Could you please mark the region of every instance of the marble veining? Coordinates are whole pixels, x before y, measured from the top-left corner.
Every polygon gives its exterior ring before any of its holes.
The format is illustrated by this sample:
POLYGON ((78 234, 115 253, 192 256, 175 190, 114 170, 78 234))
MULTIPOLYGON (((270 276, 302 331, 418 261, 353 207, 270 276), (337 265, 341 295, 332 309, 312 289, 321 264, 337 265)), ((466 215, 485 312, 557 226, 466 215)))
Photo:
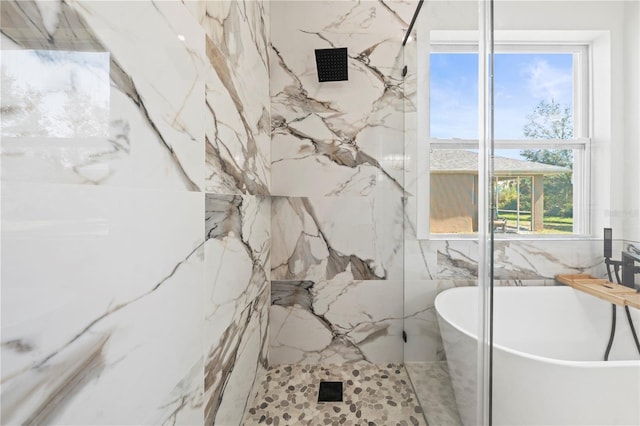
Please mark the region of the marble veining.
POLYGON ((125 3, 119 1, 3 1, 0 31, 2 39, 2 423, 129 424, 238 424, 266 367, 269 349, 268 326, 271 235, 270 177, 269 2, 139 1, 125 3))
POLYGON ((205 202, 205 271, 206 276, 205 289, 206 302, 205 315, 205 343, 209 349, 205 361, 205 424, 237 424, 244 412, 255 381, 260 379, 267 365, 268 348, 269 272, 270 228, 270 199, 265 197, 207 194, 205 202))
POLYGON ((270 363, 402 362, 403 196, 403 106, 401 28, 407 24, 415 8, 409 1, 388 2, 275 2, 271 3, 270 78, 272 147, 271 154, 272 231, 271 280, 270 363), (313 49, 347 46, 349 81, 318 83, 313 49))
POLYGON ((202 410, 204 405, 202 380, 203 374, 203 361, 201 357, 183 378, 176 385, 168 394, 166 403, 162 405, 157 417, 151 423, 158 424, 168 425, 195 424, 202 422, 202 410))
POLYGON ((316 362, 324 364, 342 362, 366 361, 376 363, 387 359, 402 360, 402 318, 401 281, 357 281, 335 279, 316 283, 309 281, 272 281, 271 298, 271 345, 270 364, 310 362, 316 362))
MULTIPOLYGON (((433 308, 434 296, 448 287, 477 284, 477 241, 416 241, 410 228, 415 221, 415 136, 403 108, 415 111, 415 69, 403 82, 401 38, 415 7, 415 1, 334 2, 202 1, 128 1, 125 14, 121 2, 3 0, 0 30, 2 41, 2 423, 239 424, 270 361, 274 363, 402 363, 402 326, 410 337, 404 348, 406 360, 442 360, 444 356, 433 308), (350 81, 317 84, 313 48, 348 46, 350 81), (50 91, 34 85, 22 93, 33 70, 40 76, 58 76, 50 91), (58 116, 43 107, 51 96, 63 96, 69 103, 58 116)), ((587 273, 603 277, 600 243, 593 241, 497 241, 497 285, 552 285, 555 273, 587 273)))
MULTIPOLYGON (((477 276, 478 242, 469 240, 447 240, 419 241, 405 234, 405 330, 410 338, 405 345, 405 361, 418 362, 443 360, 442 343, 433 305, 436 295, 448 288, 477 285, 477 276)), ((601 242, 593 241, 509 241, 503 240, 494 242, 494 273, 496 286, 534 286, 555 285, 555 275, 562 273, 581 273, 604 277, 603 260, 601 256, 601 242)))
MULTIPOLYGON (((48 138, 9 138, 3 133, 3 162, 7 164, 3 174, 3 180, 38 181, 91 184, 136 185, 144 187, 165 186, 195 191, 202 187, 200 165, 204 159, 203 146, 204 121, 191 113, 204 99, 201 80, 204 45, 195 35, 183 43, 170 34, 176 30, 167 24, 167 14, 179 14, 180 10, 170 3, 135 2, 132 12, 113 22, 108 19, 118 13, 118 4, 106 2, 76 2, 52 1, 44 10, 41 2, 23 1, 8 1, 3 3, 1 34, 4 49, 34 51, 75 51, 108 52, 108 66, 110 95, 108 135, 81 143, 74 139, 59 139, 54 143, 46 143, 48 138), (185 61, 181 68, 167 67, 160 73, 135 63, 137 52, 144 50, 150 61, 154 61, 161 50, 171 46, 177 61, 185 61), (142 34, 150 29, 157 30, 157 37, 166 41, 165 47, 149 43, 142 34), (135 29, 132 21, 138 13, 146 16, 146 27, 135 29), (166 90, 167 80, 181 83, 171 85, 171 91, 166 90), (138 39, 139 43, 130 43, 130 39, 138 39), (152 167, 157 162, 165 167, 152 167), (47 173, 41 171, 46 164, 47 173), (43 17, 41 10, 48 11, 43 17)), ((11 111, 18 122, 14 125, 24 127, 24 104, 7 105, 3 103, 3 111, 11 111)), ((71 79, 81 77, 83 71, 79 65, 71 79)), ((36 92, 32 92, 32 104, 40 102, 36 92)), ((197 30, 182 28, 191 35, 197 30)), ((37 131, 40 121, 29 132, 37 131)), ((79 103, 68 108, 82 108, 79 103)), ((3 62, 15 56, 6 55, 3 62)), ((46 64, 50 67, 55 66, 55 61, 46 64)), ((45 117, 53 111, 44 111, 45 117)))
POLYGON ((313 297, 312 290, 315 282, 310 281, 272 281, 271 286, 271 304, 284 307, 297 305, 303 309, 309 310, 313 309, 313 297))
POLYGON ((127 194, 113 188, 79 185, 59 186, 3 183, 2 360, 2 423, 96 423, 100 420, 114 423, 163 421, 168 418, 197 419, 203 385, 188 378, 202 356, 200 345, 202 313, 200 306, 204 240, 201 225, 204 220, 199 193, 181 192, 168 199, 153 190, 127 194), (95 408, 108 398, 119 410, 101 411, 95 408), (185 210, 189 212, 190 225, 183 225, 185 210), (156 365, 164 366, 164 375, 156 375, 156 365), (126 397, 131 391, 137 398, 126 397), (21 261, 27 255, 31 262, 21 261))
POLYGON ((212 70, 207 74, 206 93, 206 166, 205 187, 208 192, 239 194, 266 195, 270 193, 271 145, 269 82, 270 60, 268 53, 269 25, 265 18, 269 12, 269 2, 257 1, 242 2, 205 2, 205 8, 201 21, 207 33, 206 42, 206 54, 212 70), (233 107, 220 109, 219 105, 228 105, 233 107))
POLYGON ((273 199, 273 234, 272 277, 277 280, 330 280, 340 274, 345 274, 356 280, 389 279, 397 278, 402 276, 401 234, 393 233, 402 229, 402 208, 401 201, 383 203, 371 197, 335 198, 288 198, 278 197, 273 199), (360 212, 356 215, 340 214, 346 211, 360 212))
POLYGON ((446 361, 439 361, 437 362, 405 363, 405 368, 410 378, 427 420, 431 425, 444 426, 462 426, 456 403, 455 397, 446 361))
POLYGON ((402 119, 403 103, 400 39, 392 29, 404 24, 411 15, 409 5, 403 2, 381 3, 332 2, 332 8, 324 8, 321 3, 298 4, 284 3, 272 4, 271 79, 272 117, 272 190, 274 194, 294 196, 371 196, 381 187, 403 194, 402 165, 393 159, 403 155, 402 119), (317 83, 313 48, 348 47, 350 79, 345 82, 317 83), (313 23, 303 17, 310 14, 316 16, 313 23), (285 26, 282 19, 299 24, 285 26))
MULTIPOLYGON (((587 240, 583 241, 511 241, 503 240, 494 242, 494 277, 499 280, 551 280, 559 273, 590 273, 598 275, 602 274, 603 259, 601 252, 601 243, 587 240)), ((438 278, 451 279, 474 279, 477 275, 477 241, 450 241, 441 242, 437 248, 438 278)), ((433 245, 428 242, 421 242, 421 244, 433 245)))
POLYGON ((211 347, 205 367, 205 376, 204 380, 206 405, 205 410, 205 424, 209 425, 224 424, 237 424, 247 408, 248 402, 255 396, 251 393, 256 381, 260 379, 267 366, 267 356, 268 342, 267 335, 268 289, 265 288, 259 297, 241 313, 237 321, 226 329, 217 343, 211 347))

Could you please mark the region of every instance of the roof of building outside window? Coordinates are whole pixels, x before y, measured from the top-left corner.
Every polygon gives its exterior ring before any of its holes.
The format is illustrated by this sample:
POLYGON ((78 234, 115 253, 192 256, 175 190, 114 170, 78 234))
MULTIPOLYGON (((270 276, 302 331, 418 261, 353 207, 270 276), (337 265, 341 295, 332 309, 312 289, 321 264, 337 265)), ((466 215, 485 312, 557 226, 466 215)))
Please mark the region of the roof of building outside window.
MULTIPOLYGON (((433 149, 430 156, 431 172, 440 173, 478 173, 478 153, 461 149, 433 149)), ((496 156, 494 159, 494 171, 496 175, 510 176, 527 175, 549 175, 572 172, 570 168, 505 157, 500 157, 496 156)))

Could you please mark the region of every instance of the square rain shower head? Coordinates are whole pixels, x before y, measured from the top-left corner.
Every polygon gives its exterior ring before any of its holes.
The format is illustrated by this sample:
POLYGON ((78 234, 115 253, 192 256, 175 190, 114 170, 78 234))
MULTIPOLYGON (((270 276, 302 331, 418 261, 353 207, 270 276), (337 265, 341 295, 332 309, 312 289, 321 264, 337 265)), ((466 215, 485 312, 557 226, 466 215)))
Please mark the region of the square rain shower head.
POLYGON ((319 82, 334 81, 341 81, 348 80, 347 53, 347 48, 332 48, 328 49, 316 49, 315 53, 318 77, 319 82))

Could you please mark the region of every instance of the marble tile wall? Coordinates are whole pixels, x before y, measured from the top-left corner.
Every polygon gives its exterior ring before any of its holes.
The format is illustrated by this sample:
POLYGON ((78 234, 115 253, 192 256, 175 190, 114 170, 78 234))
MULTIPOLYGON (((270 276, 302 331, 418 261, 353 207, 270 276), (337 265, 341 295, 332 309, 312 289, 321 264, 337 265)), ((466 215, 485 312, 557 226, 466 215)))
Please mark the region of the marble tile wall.
POLYGON ((165 192, 116 188, 107 186, 12 183, 2 184, 2 424, 100 424, 158 424, 166 422, 202 422, 202 349, 203 205, 198 193, 187 191, 165 192))
POLYGON ((267 364, 271 216, 270 198, 268 2, 140 1, 2 2, 2 276, 1 383, 2 423, 111 424, 237 424, 267 364))
POLYGON ((204 172, 206 241, 204 248, 205 277, 204 374, 204 424, 235 425, 240 423, 246 407, 254 397, 254 384, 259 383, 267 367, 271 228, 270 159, 269 37, 269 1, 208 1, 187 3, 205 31, 205 51, 208 67, 205 74, 205 130, 204 141, 206 158, 204 172))
POLYGON ((403 104, 401 39, 415 8, 415 1, 372 2, 334 1, 286 2, 271 2, 271 85, 272 143, 271 159, 272 219, 271 364, 291 363, 402 362, 402 297, 403 263, 402 240, 403 218, 403 104), (314 49, 347 47, 349 81, 318 83, 314 49))
POLYGON ((200 12, 200 20, 206 32, 206 56, 211 66, 208 70, 206 82, 206 130, 205 139, 206 151, 205 188, 207 192, 225 194, 270 195, 270 156, 271 144, 269 81, 269 1, 242 1, 207 1, 197 3, 205 5, 200 12), (218 108, 223 104, 227 108, 218 108))
POLYGON ((361 360, 376 362, 402 357, 402 347, 399 343, 402 329, 402 276, 401 249, 402 213, 400 203, 381 203, 373 197, 319 198, 273 197, 272 257, 271 358, 271 364, 290 363, 336 363, 361 360), (345 212, 368 212, 368 216, 341 214, 345 212))
POLYGON ((205 322, 204 329, 205 367, 204 374, 205 424, 239 425, 246 406, 253 398, 252 390, 255 382, 259 383, 267 365, 268 337, 270 221, 270 197, 207 194, 205 202, 206 240, 204 247, 205 287, 205 322))

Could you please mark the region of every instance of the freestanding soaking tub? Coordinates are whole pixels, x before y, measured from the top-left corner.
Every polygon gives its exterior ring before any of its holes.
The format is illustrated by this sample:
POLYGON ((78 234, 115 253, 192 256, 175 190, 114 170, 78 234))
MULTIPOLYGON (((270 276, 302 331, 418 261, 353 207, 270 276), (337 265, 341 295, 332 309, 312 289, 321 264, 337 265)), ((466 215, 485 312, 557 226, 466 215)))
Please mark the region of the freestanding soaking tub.
MULTIPOLYGON (((634 343, 624 308, 617 307, 617 329, 608 362, 603 360, 611 328, 611 304, 569 287, 553 286, 549 287, 499 287, 494 290, 494 328, 492 420, 494 425, 640 425, 640 357, 634 343)), ((467 426, 477 426, 476 411, 478 300, 478 287, 463 287, 448 290, 437 296, 435 304, 456 399, 462 421, 467 426)), ((636 331, 640 333, 640 314, 637 309, 630 308, 636 331)))

